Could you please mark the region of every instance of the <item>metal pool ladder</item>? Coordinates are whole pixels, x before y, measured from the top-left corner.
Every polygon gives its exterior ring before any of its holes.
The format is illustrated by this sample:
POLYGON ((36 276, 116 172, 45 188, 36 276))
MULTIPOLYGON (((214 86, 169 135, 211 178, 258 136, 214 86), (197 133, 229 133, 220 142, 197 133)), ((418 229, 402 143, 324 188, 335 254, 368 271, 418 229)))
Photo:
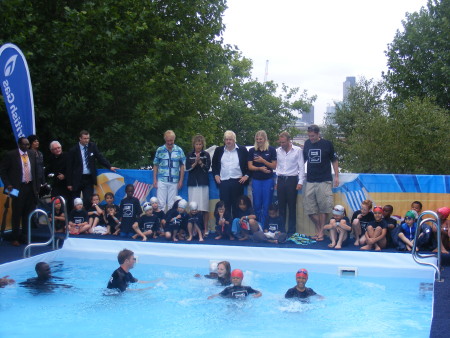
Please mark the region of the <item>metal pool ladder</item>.
POLYGON ((48 213, 41 209, 36 209, 29 214, 28 221, 28 245, 25 247, 23 257, 27 258, 31 256, 31 248, 36 247, 52 245, 52 250, 57 250, 60 238, 55 236, 55 203, 56 199, 60 199, 64 211, 65 221, 65 226, 66 232, 63 239, 67 239, 69 236, 68 219, 67 208, 65 199, 61 196, 56 196, 51 203, 52 207, 52 221, 50 222, 47 214, 48 213), (41 214, 45 216, 47 225, 48 225, 50 233, 50 237, 48 241, 44 243, 31 243, 31 231, 32 217, 37 214, 41 214))
POLYGON ((435 269, 436 273, 436 281, 441 282, 441 240, 440 236, 441 236, 440 220, 437 214, 433 211, 428 210, 421 213, 418 218, 412 251, 412 257, 418 264, 431 266, 435 269), (436 254, 420 254, 416 249, 416 245, 418 237, 419 237, 421 228, 423 224, 427 223, 429 222, 436 226, 437 232, 437 239, 438 245, 436 254), (430 257, 437 257, 437 264, 430 263, 419 260, 422 258, 428 258, 430 257), (424 219, 425 215, 431 215, 435 217, 433 218, 429 217, 424 219))

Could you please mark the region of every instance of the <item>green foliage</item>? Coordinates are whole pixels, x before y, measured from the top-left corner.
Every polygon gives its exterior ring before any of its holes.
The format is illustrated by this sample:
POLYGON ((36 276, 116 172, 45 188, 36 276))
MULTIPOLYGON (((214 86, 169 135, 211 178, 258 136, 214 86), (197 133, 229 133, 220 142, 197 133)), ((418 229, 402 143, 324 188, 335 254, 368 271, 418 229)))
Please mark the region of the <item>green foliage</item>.
POLYGON ((446 154, 450 141, 448 126, 450 122, 450 117, 447 112, 428 99, 413 98, 402 103, 391 99, 387 94, 387 90, 381 82, 368 81, 363 79, 351 90, 347 102, 337 107, 334 119, 328 116, 325 137, 333 140, 336 150, 339 155, 339 165, 345 171, 363 173, 427 174, 450 174, 450 157, 446 154))
POLYGON ((422 8, 419 13, 408 13, 403 23, 403 31, 397 31, 393 42, 389 44, 387 52, 389 70, 385 75, 389 88, 403 101, 414 97, 425 98, 434 98, 439 105, 448 110, 450 106, 450 91, 449 87, 450 71, 450 0, 429 0, 426 8, 422 8))
MULTIPOLYGON (((240 143, 252 144, 254 132, 266 128, 271 138, 292 119, 292 112, 310 101, 305 93, 297 95, 298 89, 281 88, 281 94, 277 94, 277 85, 270 83, 260 83, 251 79, 251 61, 244 58, 235 50, 222 42, 223 23, 222 18, 226 5, 226 0, 129 0, 117 1, 51 0, 47 1, 5 0, 0 2, 0 44, 11 42, 17 44, 26 55, 32 79, 35 104, 37 132, 41 139, 43 148, 54 139, 60 140, 66 150, 77 141, 77 133, 86 128, 114 165, 124 168, 132 168, 150 164, 152 155, 163 140, 164 130, 173 129, 177 136, 176 142, 186 150, 190 149, 191 137, 197 133, 203 134, 209 144, 222 142, 223 131, 230 128, 236 132, 240 143)), ((5 123, 0 128, 0 137, 6 140, 5 135, 11 136, 10 126, 5 123)), ((1 105, 0 113, 6 121, 5 107, 1 105)), ((2 142, 2 146, 9 148, 12 143, 2 142)))

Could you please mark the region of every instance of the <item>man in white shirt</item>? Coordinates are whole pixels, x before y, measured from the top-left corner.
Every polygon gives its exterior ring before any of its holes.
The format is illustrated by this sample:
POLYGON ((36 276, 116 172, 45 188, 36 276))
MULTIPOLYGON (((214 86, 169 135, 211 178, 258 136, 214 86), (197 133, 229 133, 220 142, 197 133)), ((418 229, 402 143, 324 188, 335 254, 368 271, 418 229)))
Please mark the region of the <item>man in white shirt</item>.
POLYGON ((286 223, 287 208, 289 208, 289 214, 287 234, 290 235, 296 232, 296 210, 298 190, 302 189, 304 177, 304 165, 303 152, 301 148, 293 145, 289 133, 283 131, 279 136, 279 142, 280 146, 277 150, 277 165, 276 169, 277 179, 277 185, 276 185, 280 214, 286 223))
POLYGON ((244 185, 248 183, 248 152, 245 146, 240 146, 236 144, 236 136, 234 132, 230 131, 226 131, 224 134, 224 140, 225 146, 217 147, 215 150, 212 161, 212 171, 216 182, 219 188, 219 194, 220 200, 224 201, 225 205, 226 211, 231 213, 235 218, 237 205, 237 201, 240 196, 244 194, 244 185))

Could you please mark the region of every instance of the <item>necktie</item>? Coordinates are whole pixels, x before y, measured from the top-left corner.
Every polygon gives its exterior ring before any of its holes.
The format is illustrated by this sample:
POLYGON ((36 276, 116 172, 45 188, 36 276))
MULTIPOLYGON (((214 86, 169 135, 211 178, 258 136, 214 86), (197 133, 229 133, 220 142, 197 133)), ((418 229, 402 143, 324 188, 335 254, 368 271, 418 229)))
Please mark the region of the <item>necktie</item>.
POLYGON ((29 159, 27 154, 23 154, 22 156, 21 154, 23 164, 24 172, 24 179, 25 183, 27 183, 31 181, 31 173, 29 163, 29 159))
POLYGON ((88 146, 84 146, 84 159, 86 167, 88 168, 88 146))

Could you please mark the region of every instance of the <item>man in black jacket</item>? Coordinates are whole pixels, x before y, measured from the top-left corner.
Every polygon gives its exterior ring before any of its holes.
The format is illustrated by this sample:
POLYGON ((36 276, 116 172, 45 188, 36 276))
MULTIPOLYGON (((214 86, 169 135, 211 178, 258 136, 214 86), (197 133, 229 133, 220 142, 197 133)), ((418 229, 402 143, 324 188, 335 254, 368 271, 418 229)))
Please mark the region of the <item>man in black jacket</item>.
POLYGON ((224 138, 225 146, 216 147, 212 161, 212 171, 216 182, 219 188, 219 194, 220 200, 224 201, 226 210, 232 214, 234 218, 237 210, 237 202, 239 197, 244 194, 244 185, 248 183, 249 176, 248 173, 248 152, 245 146, 236 145, 236 134, 232 131, 226 131, 224 134, 224 138))
POLYGON ((68 190, 73 192, 73 198, 80 197, 81 191, 83 194, 83 203, 86 210, 91 206, 91 199, 94 189, 94 185, 97 185, 96 159, 105 167, 115 172, 119 168, 112 167, 108 160, 100 153, 95 143, 90 142, 90 135, 88 131, 82 130, 79 135, 79 143, 72 148, 68 154, 67 169, 67 173, 66 177, 68 190))
POLYGON ((25 238, 28 228, 28 215, 35 209, 37 202, 39 186, 35 154, 29 148, 30 144, 27 138, 22 137, 18 139, 18 149, 11 150, 7 153, 2 162, 0 168, 0 174, 5 189, 7 189, 12 197, 12 239, 11 244, 15 246, 20 246, 20 241, 25 242, 25 238), (22 224, 22 232, 19 226, 22 224))

